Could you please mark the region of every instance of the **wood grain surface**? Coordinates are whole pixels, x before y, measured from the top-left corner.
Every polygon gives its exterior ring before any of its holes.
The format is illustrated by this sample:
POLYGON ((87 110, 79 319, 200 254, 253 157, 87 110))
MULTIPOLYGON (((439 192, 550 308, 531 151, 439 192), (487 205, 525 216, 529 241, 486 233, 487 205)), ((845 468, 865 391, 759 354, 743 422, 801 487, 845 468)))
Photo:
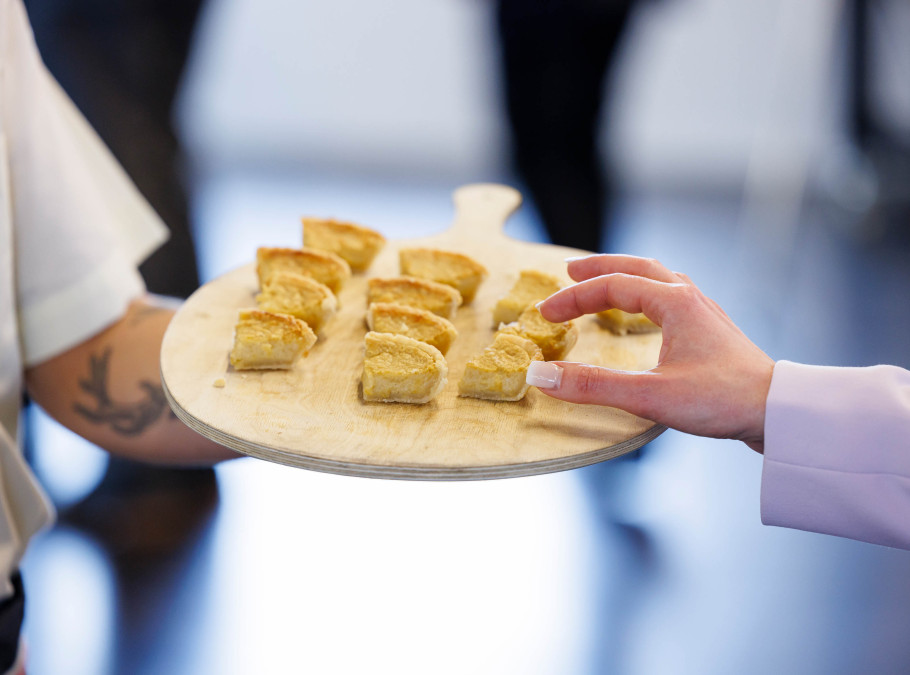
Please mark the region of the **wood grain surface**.
MULTIPOLYGON (((228 273, 199 288, 179 310, 168 329, 162 349, 161 372, 166 394, 175 414, 193 429, 221 444, 250 456, 301 468, 357 476, 405 479, 448 480, 514 477, 570 469, 619 456, 643 445, 665 430, 651 422, 611 408, 570 404, 553 399, 532 388, 521 402, 494 402, 457 397, 457 385, 466 362, 492 341, 492 309, 497 299, 510 289, 521 269, 536 269, 555 274, 568 285, 564 259, 578 250, 512 240, 503 233, 504 223, 522 202, 518 192, 502 185, 480 184, 464 186, 454 192, 455 218, 450 229, 430 237, 388 242, 369 270, 350 279, 339 294, 340 312, 328 323, 313 350, 290 371, 234 371, 227 362, 239 309, 254 306, 258 284, 253 263, 228 273), (460 308, 454 322, 460 334, 446 356, 449 368, 448 385, 434 401, 424 405, 365 403, 360 392, 366 305, 366 281, 369 277, 398 275, 398 250, 417 245, 465 253, 485 265, 490 273, 472 303, 460 308), (214 386, 219 377, 225 386, 214 386)), ((581 336, 569 359, 630 370, 643 370, 655 365, 661 341, 660 334, 614 337, 589 316, 577 320, 581 336)))

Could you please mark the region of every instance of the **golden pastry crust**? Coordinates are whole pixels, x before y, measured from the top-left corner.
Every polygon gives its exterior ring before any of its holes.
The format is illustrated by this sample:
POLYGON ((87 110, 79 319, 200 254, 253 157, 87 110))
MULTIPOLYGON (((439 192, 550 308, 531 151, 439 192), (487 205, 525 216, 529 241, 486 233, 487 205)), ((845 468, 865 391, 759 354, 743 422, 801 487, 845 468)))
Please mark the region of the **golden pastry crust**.
POLYGON ((467 255, 455 252, 425 248, 406 248, 399 251, 400 270, 402 275, 428 279, 454 287, 459 291, 465 304, 472 301, 480 284, 486 277, 488 273, 485 267, 467 255))
POLYGON ((393 303, 425 309, 448 320, 452 320, 462 302, 461 294, 453 287, 429 280, 412 277, 400 276, 402 277, 376 278, 368 279, 368 304, 379 302, 393 303))
POLYGON ((362 391, 364 400, 374 402, 393 402, 422 404, 434 399, 446 385, 448 372, 447 362, 439 350, 430 345, 406 336, 387 333, 371 332, 365 335, 365 354, 362 378, 362 391))
POLYGON ((524 397, 529 387, 526 381, 527 370, 532 360, 543 360, 543 354, 539 347, 530 340, 517 335, 501 333, 496 335, 492 344, 468 362, 459 384, 459 396, 501 401, 518 401, 524 397))
POLYGON ((432 345, 445 355, 458 334, 454 325, 448 320, 424 309, 391 303, 374 303, 369 306, 366 317, 368 327, 371 331, 404 335, 432 345))
POLYGON ((561 286, 559 279, 553 275, 535 270, 522 270, 516 282, 507 294, 498 300, 493 310, 493 319, 494 327, 516 321, 523 311, 548 297, 559 290, 561 286))
POLYGON ((654 323, 642 313, 629 313, 613 308, 599 312, 595 316, 600 324, 614 334, 622 336, 629 334, 637 334, 661 331, 661 327, 654 323))
POLYGON ((281 270, 269 276, 261 292, 256 298, 259 309, 274 313, 288 314, 304 321, 318 334, 325 324, 337 312, 337 299, 329 287, 310 277, 293 272, 281 270))
POLYGON ((565 358, 576 343, 579 335, 579 329, 573 322, 553 323, 544 319, 537 307, 532 305, 522 312, 517 321, 507 324, 501 324, 498 333, 505 333, 519 335, 533 341, 541 350, 545 360, 561 360, 565 358))
POLYGON ((290 271, 313 278, 329 287, 337 295, 345 281, 351 277, 351 268, 345 260, 333 253, 308 248, 298 249, 267 247, 260 247, 257 251, 257 274, 262 289, 271 275, 279 271, 290 271))
POLYGON ((305 356, 316 342, 316 335, 306 323, 289 315, 272 313, 256 309, 240 310, 234 334, 234 342, 229 358, 231 364, 236 370, 255 369, 290 369, 300 356, 305 356))
POLYGON ((353 271, 362 272, 369 268, 374 259, 386 243, 386 238, 378 231, 353 223, 314 217, 304 217, 301 219, 303 226, 303 242, 305 247, 332 252, 347 261, 353 271))

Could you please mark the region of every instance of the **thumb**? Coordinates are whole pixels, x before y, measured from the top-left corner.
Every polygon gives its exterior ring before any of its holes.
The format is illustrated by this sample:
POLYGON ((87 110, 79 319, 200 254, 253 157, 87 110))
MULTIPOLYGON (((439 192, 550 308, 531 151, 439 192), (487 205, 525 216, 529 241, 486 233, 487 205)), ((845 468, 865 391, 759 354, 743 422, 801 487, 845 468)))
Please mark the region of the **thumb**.
POLYGON ((526 380, 528 384, 537 387, 544 393, 555 398, 575 403, 594 404, 618 408, 642 417, 649 418, 649 403, 656 377, 656 373, 622 371, 583 363, 532 361, 528 369, 526 380))

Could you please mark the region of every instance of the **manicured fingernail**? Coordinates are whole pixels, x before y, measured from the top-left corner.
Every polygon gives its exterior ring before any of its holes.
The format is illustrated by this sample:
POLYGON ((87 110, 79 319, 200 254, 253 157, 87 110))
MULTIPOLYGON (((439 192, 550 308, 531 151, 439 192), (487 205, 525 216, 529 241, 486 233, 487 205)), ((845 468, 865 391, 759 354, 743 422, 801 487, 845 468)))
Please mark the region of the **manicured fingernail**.
POLYGON ((554 363, 534 360, 529 366, 526 377, 527 384, 540 388, 547 389, 554 389, 559 387, 563 372, 563 368, 554 363))
POLYGON ((569 263, 576 261, 585 259, 589 257, 590 256, 574 256, 572 257, 568 257, 564 259, 564 262, 569 263))

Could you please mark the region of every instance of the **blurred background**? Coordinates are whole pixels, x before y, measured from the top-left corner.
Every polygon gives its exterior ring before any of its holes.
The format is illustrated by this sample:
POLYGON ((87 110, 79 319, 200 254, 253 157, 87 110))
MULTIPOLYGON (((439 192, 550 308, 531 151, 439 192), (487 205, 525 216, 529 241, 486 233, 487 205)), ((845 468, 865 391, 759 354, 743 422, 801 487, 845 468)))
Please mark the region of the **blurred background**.
MULTIPOLYGON (((140 2, 29 0, 28 7, 45 61, 175 231, 173 244, 145 269, 151 289, 179 295, 249 260, 257 245, 299 245, 299 216, 310 213, 359 221, 396 238, 439 232, 452 222, 451 191, 465 183, 497 181, 521 188, 527 202, 506 228, 513 237, 651 256, 693 277, 772 357, 835 365, 910 364, 910 5, 900 0, 643 0, 639 1, 403 0, 140 2)), ((28 452, 60 510, 59 524, 34 542, 24 563, 31 675, 331 673, 582 675, 907 673, 910 669, 910 558, 907 553, 813 534, 763 527, 758 519, 761 458, 740 444, 666 433, 633 456, 562 474, 492 482, 425 484, 338 477, 243 459, 211 471, 152 470, 110 460, 30 409, 28 452)))

